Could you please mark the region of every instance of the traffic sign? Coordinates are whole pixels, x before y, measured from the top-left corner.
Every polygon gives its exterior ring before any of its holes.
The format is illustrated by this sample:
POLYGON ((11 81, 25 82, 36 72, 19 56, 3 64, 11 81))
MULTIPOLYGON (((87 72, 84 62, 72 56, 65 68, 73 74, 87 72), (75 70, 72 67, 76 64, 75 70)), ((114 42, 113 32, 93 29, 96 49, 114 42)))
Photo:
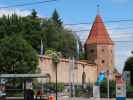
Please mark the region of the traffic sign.
POLYGON ((116 100, 126 100, 126 86, 125 81, 121 78, 117 80, 116 81, 116 100))

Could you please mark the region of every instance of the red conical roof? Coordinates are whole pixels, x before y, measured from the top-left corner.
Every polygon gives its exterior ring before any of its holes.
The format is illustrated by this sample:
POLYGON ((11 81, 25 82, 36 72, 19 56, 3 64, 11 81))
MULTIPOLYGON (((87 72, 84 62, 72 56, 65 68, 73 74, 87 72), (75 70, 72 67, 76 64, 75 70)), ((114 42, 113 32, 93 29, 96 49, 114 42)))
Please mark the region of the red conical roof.
POLYGON ((106 29, 104 24, 100 15, 97 15, 94 22, 92 27, 90 31, 90 33, 87 40, 86 41, 85 45, 88 44, 109 44, 113 45, 113 42, 109 36, 109 35, 106 29))

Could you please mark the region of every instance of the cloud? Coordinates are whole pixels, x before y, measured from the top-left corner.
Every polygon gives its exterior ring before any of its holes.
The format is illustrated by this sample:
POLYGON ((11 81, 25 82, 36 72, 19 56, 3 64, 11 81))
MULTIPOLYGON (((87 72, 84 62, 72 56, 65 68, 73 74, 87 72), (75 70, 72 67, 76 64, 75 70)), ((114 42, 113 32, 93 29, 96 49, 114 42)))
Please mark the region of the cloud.
POLYGON ((13 14, 14 13, 18 15, 19 16, 26 16, 30 14, 32 12, 28 10, 12 9, 0 9, 0 17, 4 15, 7 15, 5 16, 9 15, 9 16, 13 14))

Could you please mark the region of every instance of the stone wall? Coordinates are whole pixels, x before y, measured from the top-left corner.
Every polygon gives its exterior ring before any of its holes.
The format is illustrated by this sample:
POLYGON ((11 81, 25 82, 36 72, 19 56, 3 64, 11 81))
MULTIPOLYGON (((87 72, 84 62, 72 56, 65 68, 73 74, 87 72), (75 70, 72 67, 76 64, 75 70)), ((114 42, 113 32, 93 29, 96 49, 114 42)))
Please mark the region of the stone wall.
MULTIPOLYGON (((60 59, 60 63, 58 65, 57 69, 58 75, 57 73, 58 78, 58 82, 67 83, 69 83, 73 81, 77 84, 82 84, 82 77, 83 71, 85 72, 86 76, 85 81, 87 84, 90 83, 94 83, 96 81, 97 77, 97 69, 96 65, 92 64, 89 64, 85 61, 76 61, 75 64, 74 70, 72 73, 72 69, 73 69, 68 59, 60 59), (71 77, 73 76, 74 78, 71 77)), ((48 81, 55 82, 55 75, 56 77, 55 71, 55 67, 52 62, 51 58, 47 57, 42 57, 42 58, 39 65, 40 69, 42 74, 48 74, 50 78, 50 80, 48 81)))

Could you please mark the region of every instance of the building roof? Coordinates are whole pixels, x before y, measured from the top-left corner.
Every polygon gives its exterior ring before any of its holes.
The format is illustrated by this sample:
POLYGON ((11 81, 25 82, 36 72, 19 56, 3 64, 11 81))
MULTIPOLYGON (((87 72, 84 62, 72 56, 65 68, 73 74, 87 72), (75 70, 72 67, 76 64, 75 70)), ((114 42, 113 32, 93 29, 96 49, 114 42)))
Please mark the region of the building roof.
POLYGON ((113 45, 113 42, 110 37, 107 31, 103 21, 102 20, 101 16, 98 14, 96 17, 94 22, 90 31, 90 33, 85 43, 85 45, 90 44, 108 44, 113 45))

